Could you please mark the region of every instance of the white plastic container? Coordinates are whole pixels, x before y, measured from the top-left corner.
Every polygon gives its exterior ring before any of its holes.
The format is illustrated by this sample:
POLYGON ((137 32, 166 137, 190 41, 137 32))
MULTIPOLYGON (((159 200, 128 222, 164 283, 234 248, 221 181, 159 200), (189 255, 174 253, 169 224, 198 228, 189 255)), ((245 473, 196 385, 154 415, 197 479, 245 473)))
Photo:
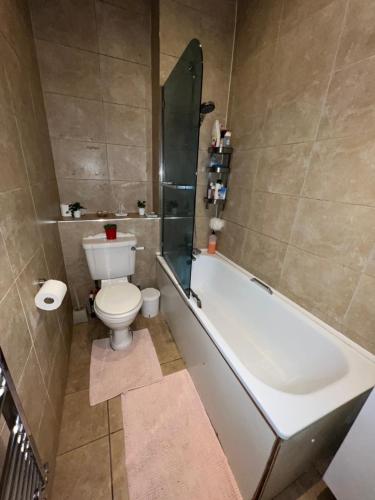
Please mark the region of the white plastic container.
POLYGON ((156 289, 152 288, 147 288, 141 291, 143 299, 143 303, 141 313, 146 318, 150 318, 154 317, 158 315, 159 311, 160 291, 156 289))

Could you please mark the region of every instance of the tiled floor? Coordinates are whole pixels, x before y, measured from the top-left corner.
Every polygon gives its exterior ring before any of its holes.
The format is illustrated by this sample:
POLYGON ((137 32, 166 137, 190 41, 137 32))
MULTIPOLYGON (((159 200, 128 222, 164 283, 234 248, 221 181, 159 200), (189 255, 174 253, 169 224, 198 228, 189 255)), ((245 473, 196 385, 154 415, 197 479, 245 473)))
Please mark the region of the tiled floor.
MULTIPOLYGON (((107 336, 107 330, 101 322, 94 320, 75 327, 72 341, 68 380, 66 391, 56 467, 52 496, 53 500, 111 500, 124 500, 128 499, 124 466, 124 448, 120 396, 90 408, 88 396, 91 343, 95 339, 107 336)), ((163 373, 168 374, 183 368, 184 364, 165 322, 161 316, 148 320, 138 315, 133 329, 149 328, 163 373)))
MULTIPOLYGON (((52 494, 52 500, 128 500, 124 460, 124 445, 120 396, 91 408, 88 396, 91 345, 93 340, 107 336, 107 328, 97 320, 93 320, 88 323, 75 326, 72 343, 69 370, 60 435, 57 462, 52 494)), ((139 315, 133 328, 137 330, 147 327, 150 331, 164 376, 184 368, 184 364, 166 323, 161 316, 148 320, 139 315)), ((319 471, 312 471, 304 475, 278 496, 276 500, 329 500, 333 498, 321 480, 319 471)))

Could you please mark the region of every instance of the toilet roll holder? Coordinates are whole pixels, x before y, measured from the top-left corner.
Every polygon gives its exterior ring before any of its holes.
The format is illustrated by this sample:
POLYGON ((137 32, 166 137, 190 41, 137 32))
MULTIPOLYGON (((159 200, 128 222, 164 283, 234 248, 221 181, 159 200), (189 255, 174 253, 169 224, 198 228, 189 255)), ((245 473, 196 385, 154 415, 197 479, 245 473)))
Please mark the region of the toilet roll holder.
POLYGON ((44 279, 40 279, 33 281, 33 285, 36 286, 42 287, 46 282, 48 280, 44 279))

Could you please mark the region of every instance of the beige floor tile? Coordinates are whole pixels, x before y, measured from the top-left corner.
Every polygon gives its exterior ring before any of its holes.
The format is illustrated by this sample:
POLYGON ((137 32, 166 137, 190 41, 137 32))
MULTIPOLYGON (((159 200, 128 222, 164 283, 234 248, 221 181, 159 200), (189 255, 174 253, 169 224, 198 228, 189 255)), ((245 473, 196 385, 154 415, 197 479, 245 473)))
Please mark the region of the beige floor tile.
POLYGON ((182 358, 176 360, 162 364, 161 366, 162 372, 164 376, 181 370, 185 368, 186 366, 182 358))
POLYGON ((118 396, 108 401, 109 415, 109 423, 110 433, 113 433, 122 429, 123 427, 122 409, 121 404, 121 396, 118 396))
POLYGON ((107 328, 98 320, 91 320, 87 323, 83 323, 75 326, 74 328, 71 347, 70 359, 67 383, 66 388, 66 394, 69 394, 87 389, 89 388, 89 376, 92 341, 96 339, 105 337, 107 334, 107 328))
POLYGON ((113 500, 129 500, 125 463, 125 448, 123 430, 110 435, 111 445, 111 454, 112 474, 113 496, 113 500))
POLYGON ((159 360, 161 364, 179 359, 181 356, 174 341, 170 331, 165 321, 160 315, 157 318, 147 319, 140 315, 136 318, 135 327, 137 329, 148 328, 150 332, 159 360))
POLYGON ((89 404, 89 391, 83 391, 71 394, 65 396, 63 414, 61 426, 58 453, 61 454, 88 443, 108 434, 108 417, 107 402, 101 403, 92 407, 89 404))
POLYGON ((108 500, 112 499, 111 492, 110 457, 109 442, 108 436, 58 457, 57 460, 53 489, 52 500, 108 500))

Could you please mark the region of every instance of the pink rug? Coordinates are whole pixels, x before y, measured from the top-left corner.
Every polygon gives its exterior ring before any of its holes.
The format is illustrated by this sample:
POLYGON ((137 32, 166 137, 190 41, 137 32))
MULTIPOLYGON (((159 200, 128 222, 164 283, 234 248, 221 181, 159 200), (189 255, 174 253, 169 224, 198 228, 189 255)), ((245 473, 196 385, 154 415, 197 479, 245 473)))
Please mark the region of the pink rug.
POLYGON ((165 377, 159 382, 134 390, 122 395, 122 409, 123 413, 129 500, 236 500, 242 499, 224 453, 219 443, 194 385, 187 371, 183 370, 165 377))
POLYGON ((90 369, 90 382, 89 391, 90 405, 94 405, 112 398, 131 389, 154 383, 162 379, 162 374, 160 366, 152 340, 148 328, 134 332, 133 343, 126 350, 120 351, 115 351, 111 349, 108 338, 95 340, 92 345, 90 369))

